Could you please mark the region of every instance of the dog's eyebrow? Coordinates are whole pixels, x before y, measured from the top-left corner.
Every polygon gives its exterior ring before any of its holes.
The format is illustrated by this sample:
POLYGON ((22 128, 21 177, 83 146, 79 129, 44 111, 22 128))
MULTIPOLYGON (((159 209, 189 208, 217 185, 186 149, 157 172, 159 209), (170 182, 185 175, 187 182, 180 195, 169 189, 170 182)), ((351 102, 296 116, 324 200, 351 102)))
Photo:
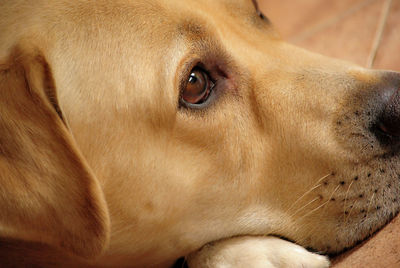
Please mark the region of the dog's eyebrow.
POLYGON ((200 26, 201 24, 200 23, 196 24, 195 22, 187 20, 185 20, 178 24, 178 32, 181 34, 192 36, 196 36, 198 38, 205 37, 206 35, 206 31, 200 26))

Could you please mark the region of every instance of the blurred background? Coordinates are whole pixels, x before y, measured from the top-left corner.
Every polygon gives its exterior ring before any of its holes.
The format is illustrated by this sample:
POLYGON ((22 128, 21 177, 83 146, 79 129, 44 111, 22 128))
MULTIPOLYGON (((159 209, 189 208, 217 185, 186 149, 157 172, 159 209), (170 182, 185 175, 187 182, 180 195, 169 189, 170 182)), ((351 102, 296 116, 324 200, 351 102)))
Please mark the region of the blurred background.
POLYGON ((285 40, 304 48, 326 55, 351 61, 363 66, 400 71, 400 0, 278 0, 258 0, 260 8, 263 12, 272 22, 285 40))

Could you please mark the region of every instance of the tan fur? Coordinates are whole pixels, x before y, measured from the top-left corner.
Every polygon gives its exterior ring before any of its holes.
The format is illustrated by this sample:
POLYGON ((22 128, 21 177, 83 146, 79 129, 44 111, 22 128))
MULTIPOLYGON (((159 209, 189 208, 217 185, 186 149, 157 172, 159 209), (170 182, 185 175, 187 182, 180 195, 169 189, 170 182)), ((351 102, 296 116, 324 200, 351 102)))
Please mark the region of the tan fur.
POLYGON ((0 249, 5 264, 50 266, 103 266, 168 267, 178 258, 193 252, 210 242, 241 236, 262 236, 279 235, 323 253, 338 252, 365 238, 380 227, 398 211, 399 175, 399 156, 385 157, 385 150, 369 133, 367 127, 383 99, 381 89, 395 85, 399 79, 395 73, 372 71, 344 62, 317 55, 292 46, 280 40, 270 23, 259 18, 251 0, 175 0, 161 1, 16 0, 0 2, 0 249), (217 100, 204 110, 191 110, 178 106, 181 83, 195 64, 200 62, 210 74, 219 77, 217 100))

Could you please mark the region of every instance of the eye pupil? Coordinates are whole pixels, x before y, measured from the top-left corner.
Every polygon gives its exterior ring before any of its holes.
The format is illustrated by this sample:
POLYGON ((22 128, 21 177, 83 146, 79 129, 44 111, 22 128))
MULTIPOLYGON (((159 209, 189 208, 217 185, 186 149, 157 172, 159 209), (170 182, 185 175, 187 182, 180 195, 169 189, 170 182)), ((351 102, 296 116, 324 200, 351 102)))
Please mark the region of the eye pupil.
POLYGON ((188 82, 192 84, 196 83, 198 79, 197 78, 195 73, 191 73, 190 78, 189 76, 189 81, 188 82))

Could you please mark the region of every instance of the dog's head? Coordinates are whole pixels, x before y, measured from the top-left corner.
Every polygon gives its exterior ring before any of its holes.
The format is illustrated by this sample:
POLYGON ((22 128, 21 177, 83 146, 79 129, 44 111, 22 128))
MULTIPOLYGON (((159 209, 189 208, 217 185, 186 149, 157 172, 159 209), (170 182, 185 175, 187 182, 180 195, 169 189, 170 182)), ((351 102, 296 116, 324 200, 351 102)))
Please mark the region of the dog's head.
POLYGON ((79 254, 84 240, 94 244, 88 255, 103 245, 109 231, 107 208, 111 219, 110 244, 104 258, 113 257, 113 261, 169 262, 211 241, 236 235, 257 234, 276 234, 323 252, 334 253, 353 245, 379 228, 399 210, 400 75, 392 72, 373 71, 301 50, 282 41, 271 25, 250 0, 162 1, 67 1, 1 4, 0 43, 2 106, 0 120, 1 235, 44 242, 65 247, 79 254), (42 218, 50 220, 43 225, 42 218))

